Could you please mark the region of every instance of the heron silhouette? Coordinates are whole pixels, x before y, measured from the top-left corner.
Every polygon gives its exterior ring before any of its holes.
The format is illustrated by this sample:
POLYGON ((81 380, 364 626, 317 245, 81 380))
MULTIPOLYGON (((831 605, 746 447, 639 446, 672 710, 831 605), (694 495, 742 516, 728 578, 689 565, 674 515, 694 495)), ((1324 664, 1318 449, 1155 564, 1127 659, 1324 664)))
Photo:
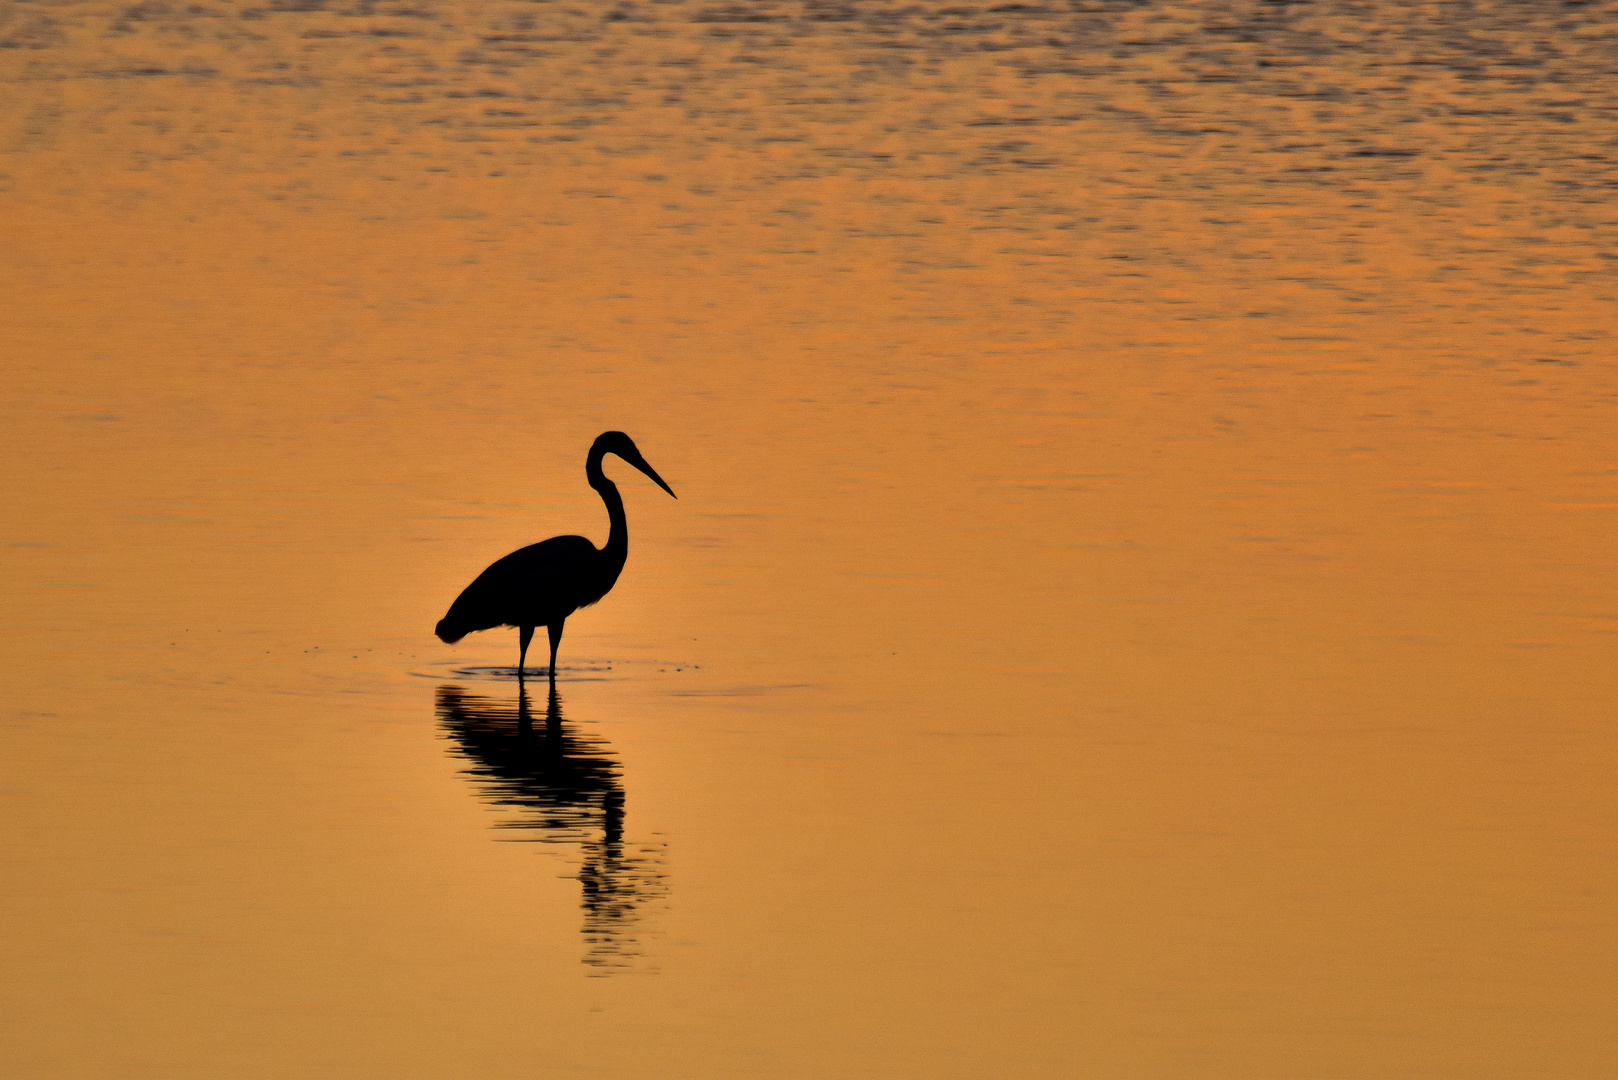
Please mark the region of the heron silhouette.
POLYGON ((443 642, 452 644, 469 633, 504 626, 518 627, 520 648, 518 678, 523 678, 527 652, 536 627, 547 627, 550 645, 549 681, 555 682, 556 658, 566 618, 578 609, 596 603, 615 585, 627 558, 627 525, 623 501, 616 487, 601 470, 604 456, 612 453, 641 471, 671 495, 675 494, 645 460, 629 436, 614 430, 599 435, 591 447, 585 464, 588 483, 601 495, 611 522, 606 547, 598 549, 586 537, 574 535, 557 536, 514 552, 489 565, 459 596, 434 631, 443 642))

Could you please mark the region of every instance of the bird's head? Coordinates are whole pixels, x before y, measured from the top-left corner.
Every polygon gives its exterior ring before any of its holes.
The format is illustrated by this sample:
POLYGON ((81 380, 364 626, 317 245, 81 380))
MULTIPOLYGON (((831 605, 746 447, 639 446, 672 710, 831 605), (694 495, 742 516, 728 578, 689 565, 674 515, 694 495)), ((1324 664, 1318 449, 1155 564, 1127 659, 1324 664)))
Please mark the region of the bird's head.
POLYGON ((598 436, 591 448, 589 462, 599 471, 599 462, 603 456, 610 453, 619 457, 645 474, 673 497, 677 497, 669 486, 644 459, 632 439, 621 431, 609 431, 598 436))

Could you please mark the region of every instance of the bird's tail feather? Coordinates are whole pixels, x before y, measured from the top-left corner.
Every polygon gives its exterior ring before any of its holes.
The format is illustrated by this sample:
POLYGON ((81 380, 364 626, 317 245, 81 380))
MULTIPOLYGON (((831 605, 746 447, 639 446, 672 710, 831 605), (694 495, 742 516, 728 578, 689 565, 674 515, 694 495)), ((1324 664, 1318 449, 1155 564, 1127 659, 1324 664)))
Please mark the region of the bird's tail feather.
POLYGON ((450 624, 448 617, 438 622, 435 629, 436 636, 442 641, 448 644, 454 644, 463 638, 468 631, 466 628, 450 624))

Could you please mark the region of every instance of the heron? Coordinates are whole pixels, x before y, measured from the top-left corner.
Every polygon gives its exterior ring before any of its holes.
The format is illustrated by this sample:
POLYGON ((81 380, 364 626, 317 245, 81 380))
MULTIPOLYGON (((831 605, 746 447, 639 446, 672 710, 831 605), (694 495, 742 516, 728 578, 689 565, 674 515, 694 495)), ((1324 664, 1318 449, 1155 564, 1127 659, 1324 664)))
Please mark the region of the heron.
POLYGON ((550 645, 549 679, 554 684, 557 654, 566 618, 578 609, 596 603, 613 587, 626 562, 628 540, 624 505, 617 488, 601 469, 604 456, 614 454, 646 475, 673 497, 678 497, 647 462, 629 436, 616 430, 598 435, 587 456, 586 473, 589 485, 601 495, 611 522, 606 547, 598 549, 586 537, 574 535, 557 536, 520 549, 492 563, 457 598, 434 630, 439 639, 451 645, 469 633, 507 625, 519 629, 519 682, 523 677, 526 655, 537 626, 546 626, 550 645))

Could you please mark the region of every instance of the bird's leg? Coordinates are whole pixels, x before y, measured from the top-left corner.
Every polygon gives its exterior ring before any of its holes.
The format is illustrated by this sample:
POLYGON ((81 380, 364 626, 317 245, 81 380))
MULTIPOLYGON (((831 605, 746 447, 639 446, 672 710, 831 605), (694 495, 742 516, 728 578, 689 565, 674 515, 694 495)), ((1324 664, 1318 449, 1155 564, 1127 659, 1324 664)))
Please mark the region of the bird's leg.
POLYGON ((557 652, 562 635, 565 620, 559 620, 547 626, 551 653, 549 670, 551 684, 555 682, 557 652))
POLYGON ((518 668, 518 680, 522 682, 525 663, 526 654, 534 634, 535 626, 523 626, 519 628, 520 656, 518 668))

